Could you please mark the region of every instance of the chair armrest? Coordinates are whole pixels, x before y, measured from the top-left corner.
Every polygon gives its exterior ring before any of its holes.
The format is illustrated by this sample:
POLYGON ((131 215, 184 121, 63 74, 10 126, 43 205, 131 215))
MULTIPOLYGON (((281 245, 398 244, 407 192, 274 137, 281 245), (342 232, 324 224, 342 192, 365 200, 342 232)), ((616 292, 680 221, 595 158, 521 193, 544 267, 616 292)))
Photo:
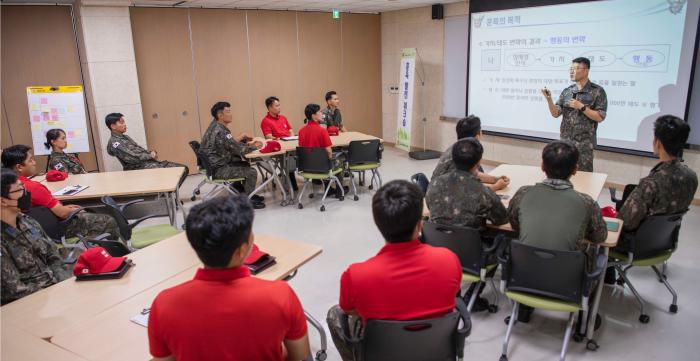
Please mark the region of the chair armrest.
POLYGON ((144 199, 137 199, 130 201, 123 204, 118 207, 123 214, 127 208, 135 204, 140 203, 144 201, 144 199))
POLYGON ((607 258, 602 252, 598 254, 597 254, 595 258, 595 261, 594 268, 591 272, 586 275, 587 279, 592 280, 593 280, 599 277, 601 273, 605 270, 605 266, 607 262, 607 258))
POLYGON ((86 249, 90 248, 89 243, 91 241, 99 241, 107 239, 110 235, 110 233, 104 233, 99 235, 90 237, 78 234, 79 241, 83 244, 86 249))
POLYGON ((132 229, 142 222, 148 219, 158 217, 162 217, 166 215, 158 214, 151 214, 153 215, 148 215, 137 219, 133 222, 129 223, 129 228, 132 229))
POLYGON ((616 197, 616 189, 613 187, 609 187, 608 190, 609 188, 610 197, 612 202, 617 203, 621 201, 621 200, 616 197))
POLYGON ((466 342, 466 338, 470 335, 472 326, 470 315, 466 305, 464 301, 461 297, 456 297, 456 307, 459 313, 460 317, 463 323, 462 327, 459 327, 456 331, 455 338, 456 348, 456 352, 459 359, 463 358, 465 342, 466 342))

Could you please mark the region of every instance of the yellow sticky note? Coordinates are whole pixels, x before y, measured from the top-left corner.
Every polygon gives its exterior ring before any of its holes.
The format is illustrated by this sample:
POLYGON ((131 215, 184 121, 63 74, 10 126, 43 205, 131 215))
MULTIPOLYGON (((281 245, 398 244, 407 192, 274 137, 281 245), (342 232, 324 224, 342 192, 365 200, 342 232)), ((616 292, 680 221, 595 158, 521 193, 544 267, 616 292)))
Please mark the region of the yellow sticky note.
POLYGON ((47 105, 42 105, 41 108, 41 112, 49 113, 51 108, 47 105))
POLYGON ((81 136, 81 132, 80 130, 76 130, 73 132, 73 136, 75 137, 79 137, 81 136))
POLYGON ((73 105, 68 105, 67 108, 67 112, 71 113, 75 111, 75 109, 73 105))
POLYGON ((36 131, 41 129, 41 128, 40 124, 33 124, 32 126, 32 130, 36 131))
POLYGON ((34 102, 31 106, 31 111, 38 111, 39 109, 39 105, 35 103, 34 102))
POLYGON ((53 121, 47 121, 47 125, 52 126, 56 123, 53 121))

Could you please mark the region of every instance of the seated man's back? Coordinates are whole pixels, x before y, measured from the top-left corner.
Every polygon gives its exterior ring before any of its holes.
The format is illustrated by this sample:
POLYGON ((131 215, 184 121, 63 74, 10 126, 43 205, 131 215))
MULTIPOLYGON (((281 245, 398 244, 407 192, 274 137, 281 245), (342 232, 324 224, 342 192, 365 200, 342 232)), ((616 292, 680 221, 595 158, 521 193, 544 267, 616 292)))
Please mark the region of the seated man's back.
POLYGON ((341 277, 341 292, 339 305, 344 310, 355 310, 363 320, 372 319, 399 320, 424 319, 442 316, 452 311, 455 305, 455 296, 460 287, 461 277, 461 266, 456 256, 446 248, 438 248, 423 244, 416 240, 407 242, 386 244, 377 255, 364 262, 351 265, 341 277))

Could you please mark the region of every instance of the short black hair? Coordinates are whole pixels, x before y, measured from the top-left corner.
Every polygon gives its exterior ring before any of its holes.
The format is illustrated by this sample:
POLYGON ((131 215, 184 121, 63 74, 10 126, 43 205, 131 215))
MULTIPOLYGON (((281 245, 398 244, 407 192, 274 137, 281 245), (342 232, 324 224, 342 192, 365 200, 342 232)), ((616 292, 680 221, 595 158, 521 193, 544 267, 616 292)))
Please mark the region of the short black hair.
POLYGON ((14 170, 7 168, 2 168, 0 178, 1 176, 0 184, 1 188, 0 191, 0 195, 4 198, 9 198, 9 192, 12 184, 16 183, 18 179, 18 175, 14 170))
POLYGON ((682 157, 683 149, 689 136, 690 130, 690 126, 683 120, 677 116, 669 115, 663 115, 656 119, 654 123, 654 137, 660 142, 667 153, 672 156, 677 157, 682 157))
POLYGON ((254 213, 251 203, 245 195, 232 195, 224 197, 215 197, 193 206, 186 219, 186 235, 191 245, 205 266, 215 268, 224 268, 228 266, 235 251, 248 240, 252 229, 254 213))
POLYGON ((312 115, 319 111, 321 109, 319 105, 317 104, 308 104, 305 108, 304 113, 307 120, 312 120, 312 115))
POLYGON ((337 92, 332 90, 330 91, 329 91, 325 94, 325 98, 326 102, 327 102, 332 99, 333 94, 334 95, 337 95, 337 92))
POLYGON ((271 96, 267 98, 266 97, 265 102, 266 108, 269 108, 275 101, 279 101, 279 98, 275 97, 276 96, 271 96))
POLYGON ((456 168, 460 170, 467 171, 471 170, 482 158, 483 152, 483 147, 478 140, 472 137, 460 139, 453 145, 452 152, 452 158, 456 168))
POLYGON ((587 69, 590 69, 590 61, 588 58, 584 57, 578 57, 574 59, 573 58, 572 63, 574 63, 585 64, 587 69))
POLYGON ((411 241, 414 230, 417 224, 421 221, 423 208, 423 193, 417 185, 405 180, 395 180, 386 184, 379 189, 373 197, 372 202, 372 208, 374 221, 385 240, 390 243, 398 243, 411 241))
POLYGON ((457 139, 461 139, 469 137, 476 137, 481 131, 481 123, 480 118, 474 115, 470 115, 465 118, 460 119, 457 123, 456 128, 457 135, 457 139))
POLYGON ((47 149, 52 149, 52 147, 51 142, 59 138, 62 132, 64 135, 65 133, 63 130, 58 128, 54 128, 47 131, 46 136, 46 141, 44 144, 47 149))
POLYGON ((123 116, 123 114, 119 113, 109 113, 105 118, 105 123, 108 128, 111 129, 111 125, 112 125, 118 122, 123 116))
POLYGON ((545 146, 542 153, 542 157, 544 170, 548 178, 568 180, 574 172, 578 163, 579 157, 579 151, 572 143, 564 141, 553 141, 545 146))
POLYGON ((214 120, 217 120, 217 117, 220 112, 223 112, 224 108, 231 107, 231 104, 227 102, 223 101, 219 101, 212 106, 211 111, 211 115, 213 116, 214 120))
POLYGON ((28 146, 20 144, 18 144, 9 147, 3 150, 1 156, 2 162, 2 166, 5 168, 14 169, 16 165, 23 165, 26 159, 29 152, 32 148, 28 146))

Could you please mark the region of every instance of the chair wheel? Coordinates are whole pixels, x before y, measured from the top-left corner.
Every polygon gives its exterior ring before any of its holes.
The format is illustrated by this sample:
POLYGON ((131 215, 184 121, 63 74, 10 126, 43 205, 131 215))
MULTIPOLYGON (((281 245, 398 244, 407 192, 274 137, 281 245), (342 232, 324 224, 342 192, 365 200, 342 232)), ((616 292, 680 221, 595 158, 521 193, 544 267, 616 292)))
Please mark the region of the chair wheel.
POLYGON ((575 342, 579 343, 583 341, 585 337, 584 336, 583 334, 578 333, 574 333, 573 337, 572 337, 575 342))
POLYGON ((497 313, 499 308, 498 309, 498 305, 494 304, 490 304, 488 307, 488 312, 491 313, 497 313))
POLYGON ((509 325, 510 321, 510 318, 512 317, 508 316, 505 318, 504 319, 504 323, 507 325, 509 325))
POLYGON ((339 199, 340 201, 344 201, 344 196, 340 196, 339 199))
POLYGON ((314 194, 312 192, 310 195, 309 193, 309 198, 314 198, 314 194))
POLYGON ((624 285, 624 280, 622 278, 618 278, 616 281, 617 285, 624 285))
POLYGON ((303 209, 303 205, 300 203, 298 203, 298 209, 303 209))
POLYGON ((650 321, 650 317, 648 315, 644 314, 641 314, 639 318, 639 322, 646 324, 647 323, 650 321))
POLYGON ((368 186, 368 189, 371 190, 373 189, 373 185, 372 184, 368 186))
POLYGON ((506 355, 501 355, 499 359, 499 361, 508 361, 508 359, 506 355))
POLYGON ((325 209, 325 205, 324 205, 320 207, 320 210, 321 212, 325 212, 326 208, 325 209))
POLYGON ((596 351, 599 347, 599 346, 596 341, 592 340, 589 340, 587 343, 586 348, 591 351, 596 351))
POLYGON ((354 201, 358 201, 359 200, 359 196, 356 195, 353 197, 354 201))
POLYGON ((674 314, 678 312, 678 306, 674 304, 672 304, 671 306, 670 304, 669 311, 674 314))
POLYGON ((327 356, 325 350, 319 350, 316 354, 316 358, 314 358, 318 361, 322 361, 326 360, 327 356))
POLYGON ((196 196, 192 195, 194 196, 190 197, 191 202, 192 201, 195 201, 196 200, 196 196))
POLYGON ((198 189, 194 191, 194 194, 199 195, 201 194, 201 191, 198 189))

